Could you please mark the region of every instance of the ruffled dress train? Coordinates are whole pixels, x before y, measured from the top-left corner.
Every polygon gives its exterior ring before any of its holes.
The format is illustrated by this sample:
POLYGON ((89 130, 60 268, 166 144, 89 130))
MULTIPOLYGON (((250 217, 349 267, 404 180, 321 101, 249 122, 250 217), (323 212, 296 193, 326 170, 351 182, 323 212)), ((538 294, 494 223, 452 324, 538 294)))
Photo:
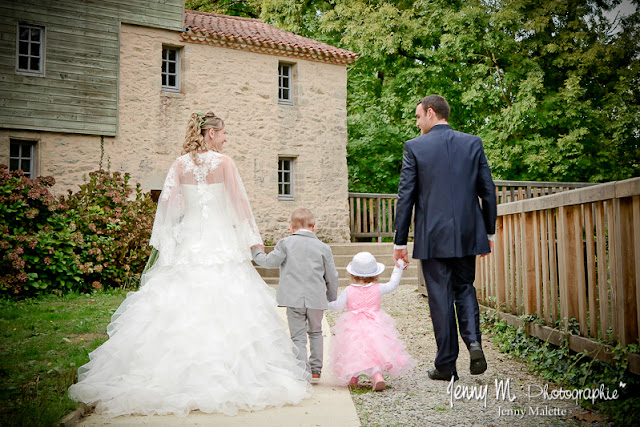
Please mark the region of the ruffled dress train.
MULTIPOLYGON (((170 245, 159 243, 159 261, 145 274, 139 291, 129 293, 112 318, 107 330, 110 339, 90 354, 90 361, 79 369, 79 382, 69 389, 71 399, 97 405, 95 411, 111 417, 132 414, 185 416, 192 410, 233 415, 240 410, 253 411, 297 403, 311 394, 305 366, 295 358, 295 349, 286 331, 286 324, 277 314, 274 293, 264 282, 251 264, 246 228, 236 221, 225 187, 214 182, 203 187, 183 185, 181 202, 188 207, 180 216, 179 237, 170 245)), ((154 225, 156 236, 163 231, 154 225)))

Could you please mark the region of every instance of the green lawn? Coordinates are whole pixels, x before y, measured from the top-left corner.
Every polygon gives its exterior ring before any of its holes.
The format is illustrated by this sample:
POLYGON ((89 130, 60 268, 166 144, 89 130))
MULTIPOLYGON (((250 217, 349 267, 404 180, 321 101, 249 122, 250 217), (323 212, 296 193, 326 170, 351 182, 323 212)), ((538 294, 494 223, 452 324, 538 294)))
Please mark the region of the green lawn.
POLYGON ((76 368, 89 361, 88 354, 107 339, 106 328, 112 314, 124 299, 127 291, 120 290, 58 297, 52 296, 20 301, 0 299, 0 417, 0 425, 15 426, 51 426, 79 405, 67 397, 67 388, 76 381, 76 368))

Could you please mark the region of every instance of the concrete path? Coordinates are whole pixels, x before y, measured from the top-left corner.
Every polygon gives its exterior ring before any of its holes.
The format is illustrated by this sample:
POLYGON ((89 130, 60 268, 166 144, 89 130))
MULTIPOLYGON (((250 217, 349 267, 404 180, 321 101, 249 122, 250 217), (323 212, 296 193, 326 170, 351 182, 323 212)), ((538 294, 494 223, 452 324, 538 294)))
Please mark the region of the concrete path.
MULTIPOLYGON (((97 426, 136 426, 140 425, 161 426, 259 426, 263 427, 298 426, 323 426, 332 427, 339 426, 343 427, 360 426, 360 422, 348 389, 347 387, 338 386, 330 365, 327 363, 331 344, 331 336, 326 319, 323 319, 323 329, 325 360, 322 377, 320 383, 313 385, 313 396, 296 406, 287 406, 280 408, 270 408, 255 412, 240 412, 235 416, 229 416, 221 414, 207 414, 196 411, 192 412, 185 418, 173 416, 135 416, 108 418, 94 413, 80 421, 78 425, 82 427, 97 426)), ((286 320, 286 308, 278 308, 278 313, 286 320)))

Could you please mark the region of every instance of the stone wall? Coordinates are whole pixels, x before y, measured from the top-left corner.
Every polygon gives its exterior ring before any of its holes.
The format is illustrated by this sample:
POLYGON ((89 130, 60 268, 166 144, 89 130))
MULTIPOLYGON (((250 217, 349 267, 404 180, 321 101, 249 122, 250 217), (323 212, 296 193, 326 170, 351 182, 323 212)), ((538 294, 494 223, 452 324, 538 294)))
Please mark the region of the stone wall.
MULTIPOLYGON (((119 129, 117 137, 105 137, 103 166, 110 164, 111 170, 131 173, 133 182, 140 182, 144 190, 161 189, 167 170, 181 150, 189 114, 193 111, 210 109, 225 120, 228 139, 223 152, 234 159, 244 182, 263 239, 274 242, 288 234, 287 224, 291 212, 298 207, 307 207, 314 212, 318 225, 318 237, 327 242, 349 241, 348 206, 348 173, 346 161, 346 67, 199 44, 181 42, 178 32, 122 24, 120 39, 119 129), (181 93, 162 92, 161 87, 161 53, 163 44, 182 47, 181 93), (278 201, 278 156, 294 157, 294 201, 278 201), (294 63, 294 105, 278 105, 278 61, 294 63)), ((100 157, 100 137, 90 136, 0 130, 0 162, 7 163, 9 137, 33 138, 39 140, 38 153, 40 175, 54 175, 57 181, 56 192, 77 188, 84 175, 97 168, 100 157)))

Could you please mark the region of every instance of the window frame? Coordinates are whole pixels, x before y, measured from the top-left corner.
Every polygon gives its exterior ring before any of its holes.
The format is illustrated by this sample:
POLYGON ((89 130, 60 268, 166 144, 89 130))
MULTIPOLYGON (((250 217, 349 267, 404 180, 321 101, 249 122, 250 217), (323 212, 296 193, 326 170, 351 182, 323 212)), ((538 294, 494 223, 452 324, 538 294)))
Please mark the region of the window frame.
POLYGON ((162 45, 161 75, 161 90, 165 92, 170 92, 177 93, 181 92, 181 82, 182 78, 181 71, 181 67, 182 47, 167 45, 162 45), (168 83, 170 76, 175 76, 175 85, 171 86, 162 82, 165 76, 168 83), (170 73, 168 70, 168 63, 175 63, 175 73, 170 73), (168 57, 168 52, 175 51, 176 55, 175 60, 170 60, 168 57), (165 61, 167 64, 167 71, 165 71, 165 61), (167 52, 167 56, 165 59, 165 52, 167 52))
POLYGON ((278 156, 278 200, 290 201, 295 199, 294 184, 294 170, 295 158, 290 156, 278 156), (289 162, 289 169, 284 169, 283 162, 289 162), (289 193, 284 193, 284 186, 289 185, 289 193), (288 181, 284 181, 283 174, 287 173, 289 177, 288 181))
POLYGON ((280 61, 278 64, 278 103, 284 105, 293 105, 293 72, 294 64, 280 61), (283 90, 288 90, 288 97, 286 98, 283 97, 283 90), (284 67, 288 67, 288 73, 285 75, 282 71, 284 67), (287 78, 288 86, 283 86, 283 80, 287 78))
POLYGON ((27 177, 34 178, 37 176, 36 165, 36 149, 38 141, 32 140, 25 140, 13 138, 10 138, 9 149, 9 171, 22 170, 27 177), (19 149, 19 153, 17 157, 13 156, 11 152, 11 149, 14 144, 18 144, 19 149), (21 168, 23 160, 29 160, 29 166, 30 170, 28 172, 21 168), (29 146, 29 157, 23 157, 23 150, 25 146, 29 146), (12 168, 11 164, 13 160, 18 160, 18 169, 12 168))
POLYGON ((40 77, 44 77, 45 73, 45 63, 46 27, 42 25, 30 24, 23 22, 18 22, 16 28, 16 43, 15 66, 15 72, 20 75, 40 77), (32 56, 31 53, 32 45, 36 43, 31 41, 32 30, 36 29, 40 31, 39 49, 38 56, 32 56), (38 62, 39 66, 38 70, 33 70, 29 68, 20 68, 20 58, 27 56, 28 67, 30 66, 32 58, 39 58, 38 62), (29 40, 20 40, 20 33, 23 28, 29 29, 29 40), (28 54, 20 54, 20 42, 27 42, 28 48, 28 54))

